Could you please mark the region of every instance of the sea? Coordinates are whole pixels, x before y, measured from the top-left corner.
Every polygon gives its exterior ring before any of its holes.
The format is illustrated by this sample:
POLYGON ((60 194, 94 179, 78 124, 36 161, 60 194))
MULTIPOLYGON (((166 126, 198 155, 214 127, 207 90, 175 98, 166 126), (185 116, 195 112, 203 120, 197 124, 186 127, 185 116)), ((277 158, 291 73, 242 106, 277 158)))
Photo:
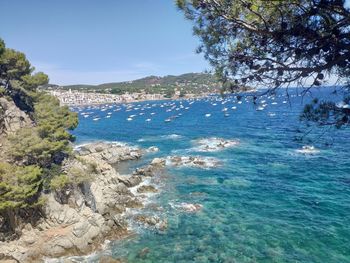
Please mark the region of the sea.
POLYGON ((142 213, 151 214, 167 220, 168 228, 162 231, 145 226, 134 224, 130 226, 134 234, 123 240, 111 240, 103 250, 87 257, 71 258, 77 262, 98 262, 101 256, 106 255, 132 262, 261 262, 350 263, 350 135, 348 129, 308 124, 299 119, 305 104, 316 98, 339 101, 342 95, 332 95, 333 87, 319 89, 314 89, 304 94, 298 89, 279 90, 275 95, 265 95, 258 98, 257 103, 253 103, 252 94, 241 94, 242 98, 232 95, 214 95, 198 99, 154 101, 79 107, 71 108, 79 114, 79 126, 72 132, 76 139, 76 145, 97 141, 120 142, 145 148, 156 146, 160 151, 146 154, 141 160, 122 165, 120 173, 126 173, 147 164, 155 157, 184 156, 208 157, 219 161, 219 165, 211 167, 169 166, 158 185, 159 193, 150 196, 149 203, 156 204, 159 209, 145 208, 142 213), (234 146, 207 151, 198 148, 198 140, 209 143, 219 138, 238 141, 234 146), (199 205, 198 211, 190 212, 180 208, 189 204, 199 205))

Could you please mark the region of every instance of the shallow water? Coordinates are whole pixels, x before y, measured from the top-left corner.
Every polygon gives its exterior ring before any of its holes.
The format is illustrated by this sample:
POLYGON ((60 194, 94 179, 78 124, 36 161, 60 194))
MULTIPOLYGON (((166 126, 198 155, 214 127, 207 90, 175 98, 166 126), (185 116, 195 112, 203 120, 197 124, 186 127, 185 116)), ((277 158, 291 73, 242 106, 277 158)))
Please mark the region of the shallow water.
MULTIPOLYGON (((200 169, 188 167, 179 168, 169 167, 169 173, 164 180, 161 193, 152 199, 165 209, 158 215, 168 218, 168 228, 164 233, 142 228, 134 228, 138 235, 126 240, 112 242, 105 252, 116 258, 124 258, 131 262, 334 262, 350 262, 350 195, 349 134, 347 130, 331 131, 324 134, 322 129, 315 129, 307 137, 311 142, 298 142, 293 139, 300 135, 297 130, 307 131, 306 127, 299 121, 299 113, 302 108, 301 97, 295 96, 291 98, 292 108, 283 96, 278 95, 275 100, 263 98, 268 104, 264 110, 258 112, 250 101, 239 104, 233 96, 223 100, 218 97, 193 101, 172 101, 135 103, 137 110, 129 110, 124 106, 114 106, 102 112, 99 108, 74 108, 80 112, 90 112, 90 117, 84 118, 80 113, 80 124, 74 132, 78 144, 96 140, 121 141, 145 147, 156 146, 161 150, 145 156, 141 161, 129 164, 134 167, 141 165, 155 157, 174 155, 190 155, 215 157, 222 162, 222 166, 212 169, 200 169), (195 140, 216 137, 239 140, 240 145, 220 151, 203 152, 196 150, 195 140), (187 213, 175 207, 184 202, 204 205, 198 213, 187 213), (295 152, 307 143, 312 143, 320 152, 310 155, 295 152), (183 114, 169 123, 164 120, 179 113, 183 114), (93 117, 101 117, 99 121, 93 121, 93 117), (108 112, 112 112, 110 119, 106 117, 108 112), (128 121, 129 115, 137 115, 128 121), (205 117, 206 113, 211 113, 211 117, 205 117), (226 118, 223 113, 229 113, 226 118), (228 107, 226 112, 221 110, 228 107)), ((313 95, 328 96, 326 92, 313 91, 313 95)), ((98 255, 90 258, 90 262, 98 262, 98 255)), ((125 172, 130 168, 123 166, 121 170, 125 172)), ((290 94, 297 94, 294 89, 290 94)), ((304 101, 312 99, 307 96, 304 101)))

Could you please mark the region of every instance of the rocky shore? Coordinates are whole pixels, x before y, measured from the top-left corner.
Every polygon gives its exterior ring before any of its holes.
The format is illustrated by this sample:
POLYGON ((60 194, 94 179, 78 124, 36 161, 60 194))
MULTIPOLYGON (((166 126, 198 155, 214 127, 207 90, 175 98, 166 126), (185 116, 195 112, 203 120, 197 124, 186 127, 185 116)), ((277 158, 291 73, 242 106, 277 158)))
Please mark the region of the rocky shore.
MULTIPOLYGON (((167 227, 167 219, 156 214, 164 208, 148 201, 151 196, 159 193, 166 174, 165 170, 167 166, 176 167, 191 167, 205 169, 215 168, 221 165, 221 161, 211 157, 199 156, 169 156, 165 158, 154 158, 148 165, 138 168, 127 174, 120 174, 117 169, 124 162, 140 159, 144 154, 155 152, 160 149, 153 147, 143 149, 121 143, 96 142, 76 147, 74 156, 64 161, 63 166, 67 174, 79 174, 84 180, 75 187, 68 188, 64 193, 51 192, 44 195, 45 202, 39 222, 32 224, 27 224, 22 230, 20 238, 12 241, 0 242, 0 262, 43 262, 50 259, 61 258, 61 262, 73 262, 68 256, 86 255, 102 249, 104 243, 109 240, 121 239, 133 234, 132 226, 140 226, 152 229, 156 231, 165 231, 167 227), (144 209, 146 204, 148 209, 144 209)), ((180 211, 191 213, 200 211, 202 207, 200 204, 180 203, 172 207, 180 211)), ((233 146, 230 142, 219 141, 221 148, 233 146)), ((123 262, 110 258, 104 257, 100 262, 123 262)))
MULTIPOLYGON (((166 229, 167 221, 154 216, 142 215, 142 209, 149 194, 154 194, 159 191, 156 185, 150 184, 155 178, 161 174, 165 164, 165 160, 156 158, 147 166, 135 170, 132 174, 122 175, 118 173, 114 167, 118 167, 118 163, 141 158, 143 151, 138 148, 116 143, 104 143, 100 142, 82 146, 76 149, 76 157, 65 161, 64 166, 66 170, 85 171, 84 166, 93 164, 94 170, 94 176, 87 182, 81 183, 80 187, 69 189, 62 195, 51 193, 44 196, 46 202, 42 210, 44 218, 35 225, 27 224, 22 231, 22 235, 19 239, 9 242, 0 242, 0 262, 43 262, 45 258, 54 258, 72 255, 83 255, 99 249, 106 240, 122 238, 131 234, 129 223, 131 214, 134 222, 159 229, 161 231, 166 229)), ((112 259, 106 259, 106 262, 119 262, 112 259)), ((71 262, 68 258, 62 262, 71 262)))

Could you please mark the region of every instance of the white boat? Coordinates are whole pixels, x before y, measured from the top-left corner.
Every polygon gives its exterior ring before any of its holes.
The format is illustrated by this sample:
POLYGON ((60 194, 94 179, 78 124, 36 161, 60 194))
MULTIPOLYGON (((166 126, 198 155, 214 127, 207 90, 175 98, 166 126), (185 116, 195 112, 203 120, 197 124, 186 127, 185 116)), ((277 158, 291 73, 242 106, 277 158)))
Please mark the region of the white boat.
POLYGON ((149 122, 152 120, 149 118, 144 121, 149 122))
POLYGON ((172 119, 168 118, 163 121, 167 122, 171 122, 171 120, 172 119))
POLYGON ((100 118, 95 118, 92 120, 96 121, 100 120, 100 118))
POLYGON ((205 117, 210 117, 212 115, 208 113, 209 114, 205 114, 205 117))
POLYGON ((127 117, 127 121, 132 121, 133 119, 129 117, 128 119, 127 117))

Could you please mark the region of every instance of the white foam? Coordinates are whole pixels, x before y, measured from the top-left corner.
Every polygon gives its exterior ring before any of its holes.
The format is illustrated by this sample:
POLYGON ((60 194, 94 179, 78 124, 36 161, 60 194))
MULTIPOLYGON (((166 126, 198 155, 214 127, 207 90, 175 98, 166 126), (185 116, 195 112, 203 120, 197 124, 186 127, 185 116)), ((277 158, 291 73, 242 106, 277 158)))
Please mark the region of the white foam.
POLYGON ((166 159, 166 165, 168 166, 181 167, 192 167, 204 169, 216 168, 216 167, 220 166, 221 162, 217 159, 213 157, 195 156, 168 156, 166 159))
POLYGON ((210 138, 204 138, 192 141, 193 144, 197 146, 193 148, 193 150, 201 152, 213 152, 222 150, 227 148, 231 148, 237 146, 240 142, 237 140, 227 140, 222 138, 212 137, 210 138))
POLYGON ((313 146, 306 145, 304 146, 300 149, 294 150, 298 153, 309 155, 316 154, 320 152, 321 151, 317 149, 313 146))

